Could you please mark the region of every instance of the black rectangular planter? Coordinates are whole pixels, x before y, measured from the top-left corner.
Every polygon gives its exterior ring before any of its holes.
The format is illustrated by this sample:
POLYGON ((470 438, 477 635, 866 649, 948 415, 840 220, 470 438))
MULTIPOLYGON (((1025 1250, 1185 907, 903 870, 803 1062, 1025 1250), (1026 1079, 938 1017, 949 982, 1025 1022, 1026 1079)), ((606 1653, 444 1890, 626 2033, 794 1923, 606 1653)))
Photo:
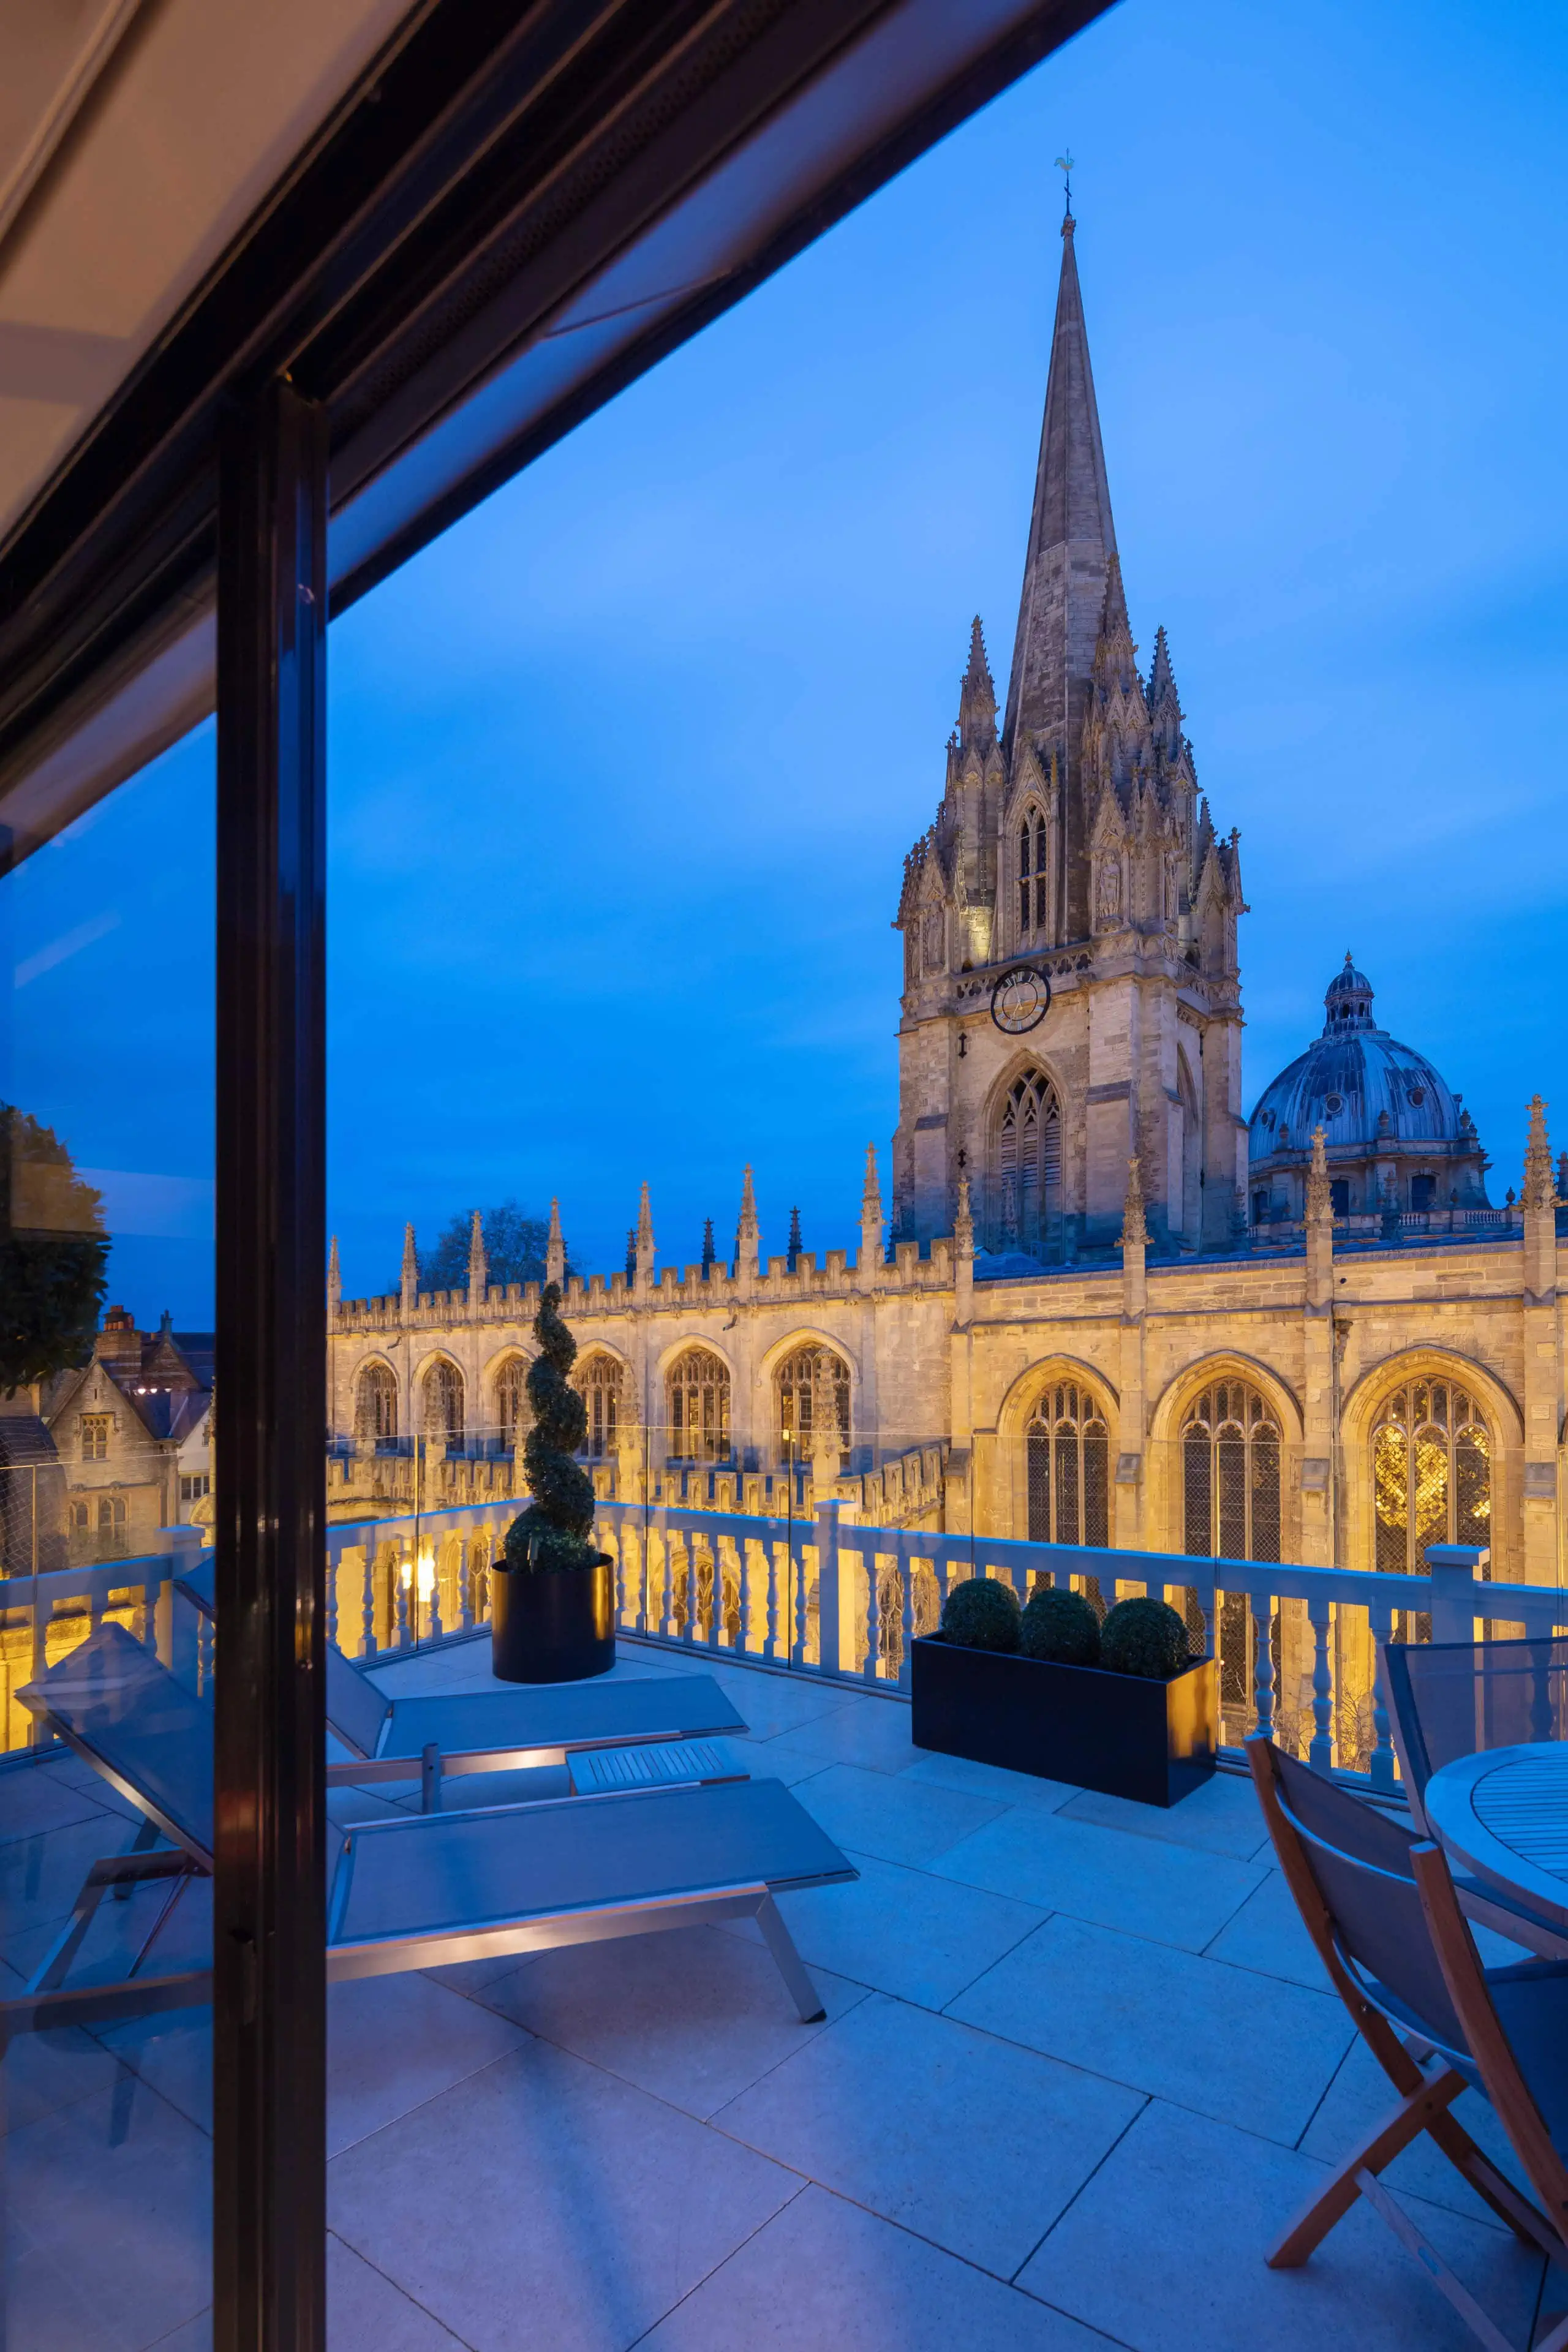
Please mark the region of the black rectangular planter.
POLYGON ((912 1739, 920 1747, 1163 1807, 1178 1802, 1214 1773, 1218 1743, 1217 1661, 1201 1660, 1168 1682, 964 1647, 928 1635, 912 1643, 912 1739))

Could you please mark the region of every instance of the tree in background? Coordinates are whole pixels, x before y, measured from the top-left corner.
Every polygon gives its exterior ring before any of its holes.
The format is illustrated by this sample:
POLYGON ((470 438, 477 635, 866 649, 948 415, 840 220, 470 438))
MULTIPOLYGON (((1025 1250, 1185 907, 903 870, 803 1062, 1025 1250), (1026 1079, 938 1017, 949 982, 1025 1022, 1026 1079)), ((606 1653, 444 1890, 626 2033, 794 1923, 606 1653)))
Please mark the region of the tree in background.
POLYGON ((68 1151, 50 1129, 14 1107, 0 1103, 0 1395, 85 1363, 91 1351, 107 1286, 108 1242, 104 1234, 101 1195, 77 1178, 68 1151))
MULTIPOLYGON (((525 1214, 515 1199, 479 1212, 489 1284, 499 1286, 545 1281, 548 1221, 525 1214)), ((472 1212, 459 1212, 446 1223, 432 1248, 417 1250, 419 1290, 423 1293, 467 1289, 472 1212)), ((387 1288, 395 1297, 400 1285, 395 1280, 387 1288)))

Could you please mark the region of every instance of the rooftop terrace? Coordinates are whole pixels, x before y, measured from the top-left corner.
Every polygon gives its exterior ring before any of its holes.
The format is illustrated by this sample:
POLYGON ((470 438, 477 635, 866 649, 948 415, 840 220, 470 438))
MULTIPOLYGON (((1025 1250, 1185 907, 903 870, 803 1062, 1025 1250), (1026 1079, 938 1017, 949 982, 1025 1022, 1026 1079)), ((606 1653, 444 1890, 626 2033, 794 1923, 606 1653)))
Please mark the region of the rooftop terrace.
MULTIPOLYGON (((330 1997, 331 2352, 1089 2352, 1109 2343, 1147 2351, 1456 2352, 1472 2343, 1446 2301, 1373 2218, 1355 2212, 1300 2273, 1268 2272, 1263 2250, 1389 2095, 1324 1980, 1270 1861, 1250 1783, 1226 1773, 1169 1814, 917 1750, 905 1700, 622 1640, 617 1675, 713 1673, 751 1726, 751 1769, 783 1779, 859 1866, 858 1883, 781 1899, 826 2006, 826 2022, 803 2027, 752 1926, 708 1927, 336 1987, 330 1997)), ((207 2352, 208 2032, 195 2012, 103 2031, 24 2037, 5 2058, 10 2336, 20 2352, 207 2352)), ((58 1759, 0 1770, 0 1899, 5 1983, 14 1991, 58 1929, 88 1861, 123 1843, 117 1798, 80 1763, 58 1759)), ((1439 2158, 1415 2148, 1390 2168, 1436 2245, 1520 2347, 1530 2341, 1544 2273, 1439 2158)), ((489 1686, 489 1644, 460 1641, 380 1669, 389 1690, 489 1686)), ((142 1891, 108 1914, 74 1976, 116 1973, 146 1930, 155 1894, 142 1891)), ((158 1946, 170 1966, 198 1958, 211 1919, 194 1889, 158 1946)), ((1468 2093, 1456 2112, 1500 2164, 1516 2168, 1488 2107, 1468 2093)), ((333 1811, 361 1818, 385 1800, 349 1791, 333 1811)), ((502 1793, 469 1780, 469 1802, 502 1793)))

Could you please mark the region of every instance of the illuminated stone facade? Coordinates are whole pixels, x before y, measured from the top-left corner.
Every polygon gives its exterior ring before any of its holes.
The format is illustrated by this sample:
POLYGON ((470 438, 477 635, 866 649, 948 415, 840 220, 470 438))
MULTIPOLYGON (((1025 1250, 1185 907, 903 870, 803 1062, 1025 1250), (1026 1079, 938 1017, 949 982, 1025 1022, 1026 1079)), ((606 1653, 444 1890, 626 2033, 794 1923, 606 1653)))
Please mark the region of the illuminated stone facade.
MULTIPOLYGON (((900 1124, 892 1143, 890 1218, 868 1153, 857 1250, 763 1258, 748 1171, 731 1261, 659 1272, 645 1190, 633 1273, 567 1285, 597 1472, 608 1491, 784 1514, 830 1490, 865 1520, 1370 1569, 1413 1563, 1429 1540, 1489 1541, 1495 1575, 1553 1580, 1563 1571, 1564 1252, 1542 1107, 1532 1107, 1524 1200, 1492 1209, 1475 1128, 1430 1064, 1375 1024, 1370 985, 1350 961, 1329 986, 1324 1035, 1260 1096, 1249 1131, 1240 1092, 1239 852, 1201 800, 1163 631, 1146 677, 1138 672, 1118 562, 1069 220, 1012 677, 1001 724, 979 623, 974 624, 938 818, 907 859, 897 919, 904 942, 900 1124)), ((519 1396, 535 1295, 489 1286, 478 1233, 466 1291, 420 1297, 410 1232, 398 1297, 345 1303, 331 1280, 333 1510, 463 1499, 516 1491, 519 1396)))

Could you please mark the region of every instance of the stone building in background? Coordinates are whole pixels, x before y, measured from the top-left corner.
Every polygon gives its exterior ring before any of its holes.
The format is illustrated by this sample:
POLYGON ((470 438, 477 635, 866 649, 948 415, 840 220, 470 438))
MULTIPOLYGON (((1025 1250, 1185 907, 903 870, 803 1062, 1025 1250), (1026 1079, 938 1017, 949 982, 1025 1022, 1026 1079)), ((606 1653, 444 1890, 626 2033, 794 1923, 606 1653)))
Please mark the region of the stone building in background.
MULTIPOLYGON (((595 1475, 606 1494, 793 1515, 829 1492, 863 1521, 1105 1546, 1405 1571, 1438 1539, 1490 1545, 1494 1574, 1554 1581, 1564 1569, 1562 1465, 1568 1377, 1563 1223, 1542 1103, 1531 1106, 1523 1200, 1492 1206, 1475 1125, 1430 1061, 1378 1025, 1371 984, 1349 959, 1327 987, 1324 1033, 1243 1112, 1240 1070, 1239 852, 1202 801, 1163 633, 1140 673, 1120 574, 1069 219, 1011 680, 1002 719, 976 622, 936 819, 907 859, 897 919, 904 942, 900 1115, 888 1202, 868 1151, 856 1249, 763 1251, 748 1170, 729 1260, 659 1269, 646 1187, 629 1269, 566 1284, 595 1475)), ((346 1302, 330 1280, 332 1508, 339 1517, 517 1492, 535 1290, 490 1286, 477 1224, 466 1289, 421 1296, 410 1229, 398 1297, 346 1302)), ((1220 1637, 1233 1697, 1258 1629, 1227 1622, 1220 1637)), ((1342 1685, 1364 1712, 1370 1653, 1363 1615, 1334 1638, 1369 1654, 1342 1685)), ((1287 1641, 1279 1663, 1284 1714, 1300 1699, 1300 1645, 1287 1641)), ((1366 1727, 1340 1727, 1347 1760, 1366 1727)), ((557 1216, 550 1266, 565 1266, 557 1216)))

